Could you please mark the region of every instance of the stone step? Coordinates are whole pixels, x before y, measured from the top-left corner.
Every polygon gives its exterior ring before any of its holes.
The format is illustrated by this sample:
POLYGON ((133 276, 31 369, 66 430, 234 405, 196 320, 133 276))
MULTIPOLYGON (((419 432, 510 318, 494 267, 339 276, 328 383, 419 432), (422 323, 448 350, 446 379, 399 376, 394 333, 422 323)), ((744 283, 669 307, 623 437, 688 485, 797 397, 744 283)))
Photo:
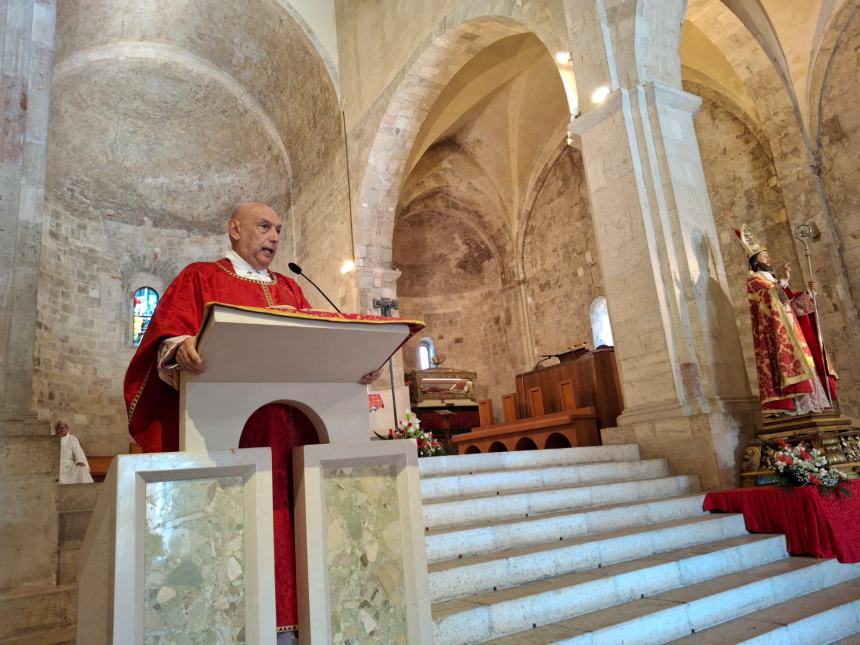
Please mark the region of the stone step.
MULTIPOLYGON (((436 641, 448 645, 465 645, 516 634, 528 630, 529 643, 555 642, 540 632, 553 633, 551 623, 568 622, 574 617, 628 604, 641 598, 681 588, 764 564, 788 560, 783 536, 745 536, 670 552, 663 555, 557 577, 504 590, 482 594, 471 598, 433 605, 436 641)), ((617 643, 627 642, 621 638, 608 642, 617 643)), ((523 640, 509 640, 510 644, 523 640)))
POLYGON ((639 449, 637 444, 621 444, 623 445, 583 447, 529 451, 486 453, 433 457, 418 459, 422 479, 438 476, 468 474, 492 471, 516 470, 598 462, 629 461, 639 460, 639 449))
POLYGON ((725 643, 743 643, 747 645, 800 645, 808 643, 830 643, 860 633, 860 579, 854 579, 848 582, 834 585, 756 612, 752 616, 736 619, 674 641, 678 645, 721 645, 725 643))
POLYGON ((490 523, 482 527, 467 529, 445 529, 428 533, 425 538, 427 560, 431 563, 549 542, 566 540, 618 530, 707 515, 702 509, 704 494, 680 497, 674 497, 635 503, 600 507, 572 513, 556 513, 532 517, 525 520, 509 520, 490 523))
POLYGON ((570 540, 561 545, 558 539, 552 543, 436 563, 429 565, 429 586, 431 601, 435 603, 529 583, 568 573, 586 571, 615 564, 654 556, 716 541, 746 536, 742 515, 707 515, 696 519, 687 519, 570 540))
POLYGON ((5 642, 4 639, 36 638, 39 633, 61 631, 75 624, 77 593, 76 584, 67 584, 31 590, 23 589, 0 596, 0 642, 5 642))
MULTIPOLYGON (((857 578, 860 574, 860 565, 842 565, 833 560, 820 560, 802 557, 792 557, 667 591, 643 589, 640 599, 529 630, 529 644, 604 645, 623 643, 627 645, 653 645, 670 642, 753 612, 758 612, 829 586, 857 578)), ((509 645, 522 642, 523 634, 491 641, 497 645, 509 645)))
POLYGON ((423 509, 425 528, 429 530, 451 527, 476 526, 486 522, 527 517, 539 514, 594 507, 609 504, 683 495, 700 491, 698 477, 687 475, 643 480, 606 483, 559 488, 470 499, 425 503, 423 509))
POLYGON ((576 464, 536 469, 496 471, 435 477, 421 480, 422 501, 429 502, 450 499, 488 495, 578 484, 645 479, 664 477, 670 475, 666 459, 576 464))

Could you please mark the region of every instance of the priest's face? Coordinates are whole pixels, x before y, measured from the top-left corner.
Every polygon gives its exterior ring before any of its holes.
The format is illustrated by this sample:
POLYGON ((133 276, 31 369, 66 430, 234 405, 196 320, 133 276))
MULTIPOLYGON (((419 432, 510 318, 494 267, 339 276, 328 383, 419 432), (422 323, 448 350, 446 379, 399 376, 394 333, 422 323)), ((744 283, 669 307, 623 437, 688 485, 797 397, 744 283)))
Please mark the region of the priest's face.
POLYGON ((282 225, 280 218, 274 210, 263 204, 254 203, 242 205, 236 209, 228 223, 228 232, 231 239, 232 248, 247 262, 256 269, 260 270, 268 268, 274 258, 277 251, 282 225))
POLYGON ((55 432, 57 436, 63 437, 68 433, 69 427, 67 423, 60 421, 55 426, 55 432))

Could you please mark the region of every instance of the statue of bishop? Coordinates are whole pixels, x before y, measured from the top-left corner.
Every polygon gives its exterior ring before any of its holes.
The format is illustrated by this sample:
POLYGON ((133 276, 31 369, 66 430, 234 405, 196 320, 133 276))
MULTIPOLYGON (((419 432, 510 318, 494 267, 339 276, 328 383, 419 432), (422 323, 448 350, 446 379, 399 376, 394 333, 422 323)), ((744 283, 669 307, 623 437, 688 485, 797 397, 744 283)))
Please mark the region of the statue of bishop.
POLYGON ((755 237, 749 227, 745 224, 735 232, 748 257, 749 271, 747 286, 761 404, 766 415, 786 414, 799 415, 821 412, 832 409, 832 402, 837 396, 836 375, 829 364, 820 340, 813 294, 815 283, 810 281, 808 291, 796 292, 789 288, 790 267, 788 262, 783 264, 782 278, 777 278, 773 271, 768 251, 755 237))

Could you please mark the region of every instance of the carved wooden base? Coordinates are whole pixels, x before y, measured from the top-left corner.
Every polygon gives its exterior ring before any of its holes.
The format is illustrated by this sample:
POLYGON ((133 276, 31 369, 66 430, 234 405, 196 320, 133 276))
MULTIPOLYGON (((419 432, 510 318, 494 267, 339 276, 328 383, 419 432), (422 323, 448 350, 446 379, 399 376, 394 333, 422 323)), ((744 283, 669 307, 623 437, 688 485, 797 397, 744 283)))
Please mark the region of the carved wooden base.
POLYGON ((772 483, 771 478, 773 474, 773 455, 779 439, 784 439, 790 444, 795 445, 802 442, 822 451, 830 463, 851 479, 860 477, 860 429, 853 424, 851 420, 834 413, 827 413, 790 417, 766 418, 761 431, 755 440, 746 449, 740 477, 742 486, 752 486, 772 483))

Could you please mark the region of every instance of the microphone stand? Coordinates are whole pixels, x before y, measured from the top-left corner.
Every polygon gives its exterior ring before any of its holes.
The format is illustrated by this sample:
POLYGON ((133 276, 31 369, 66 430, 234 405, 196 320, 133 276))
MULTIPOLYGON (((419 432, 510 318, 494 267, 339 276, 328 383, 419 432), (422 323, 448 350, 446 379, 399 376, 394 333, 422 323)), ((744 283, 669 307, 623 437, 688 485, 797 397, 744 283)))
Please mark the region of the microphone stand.
MULTIPOLYGON (((815 289, 810 289, 815 313, 816 332, 822 357, 822 361, 824 372, 824 386, 827 398, 832 410, 833 403, 831 390, 827 356, 825 349, 824 338, 821 330, 819 310, 817 304, 817 298, 815 289)), ((795 237, 803 243, 805 250, 805 254, 810 280, 814 282, 814 274, 811 259, 811 252, 808 240, 817 238, 811 224, 799 224, 795 230, 795 237)))
MULTIPOLYGON (((378 309, 383 317, 392 317, 392 312, 399 307, 398 301, 390 298, 375 298, 372 302, 373 308, 378 309)), ((389 369, 390 387, 391 391, 394 420, 394 427, 396 431, 398 421, 397 414, 396 394, 395 390, 393 364, 393 355, 388 359, 389 369)))

